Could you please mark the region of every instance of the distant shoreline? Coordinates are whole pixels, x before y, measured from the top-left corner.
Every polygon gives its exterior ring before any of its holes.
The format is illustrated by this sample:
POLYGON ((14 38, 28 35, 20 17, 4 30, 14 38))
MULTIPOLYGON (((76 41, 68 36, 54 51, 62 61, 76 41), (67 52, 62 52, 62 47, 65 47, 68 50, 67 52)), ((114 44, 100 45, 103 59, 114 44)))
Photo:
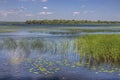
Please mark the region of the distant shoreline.
POLYGON ((24 23, 29 24, 72 24, 70 25, 75 24, 120 24, 120 21, 102 21, 98 20, 98 21, 84 20, 28 20, 24 23))
POLYGON ((120 24, 120 21, 103 21, 97 20, 99 21, 85 20, 26 20, 28 21, 20 22, 16 22, 4 21, 0 21, 0 24, 14 24, 12 25, 17 24, 44 24, 48 25, 46 24, 51 25, 49 24, 55 25, 53 24, 60 25, 78 25, 85 24, 85 25, 89 24, 93 25, 102 24, 108 25, 106 24, 120 24))

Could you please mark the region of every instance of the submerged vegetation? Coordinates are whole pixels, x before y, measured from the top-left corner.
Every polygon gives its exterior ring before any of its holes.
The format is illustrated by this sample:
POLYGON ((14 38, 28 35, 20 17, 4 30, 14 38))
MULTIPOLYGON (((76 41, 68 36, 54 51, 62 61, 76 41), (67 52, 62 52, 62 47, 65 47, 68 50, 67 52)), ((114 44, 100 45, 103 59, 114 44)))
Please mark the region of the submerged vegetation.
POLYGON ((9 33, 18 31, 18 29, 0 29, 0 33, 9 33))
POLYGON ((89 65, 94 65, 109 64, 111 66, 118 65, 116 66, 120 66, 119 61, 120 63, 120 56, 119 58, 120 54, 120 35, 118 34, 115 35, 115 34, 111 35, 88 35, 80 37, 77 41, 78 45, 78 52, 80 53, 80 57, 83 58, 83 57, 85 58, 85 62, 91 64, 89 65))
POLYGON ((96 21, 84 20, 27 20, 26 23, 29 24, 120 24, 120 22, 118 21, 99 21, 101 20, 96 21))
POLYGON ((120 66, 119 61, 120 63, 120 57, 119 59, 120 53, 120 35, 118 34, 100 35, 101 34, 97 35, 87 35, 81 36, 75 40, 71 41, 70 41, 67 39, 62 40, 53 42, 55 41, 38 39, 30 40, 26 39, 20 40, 15 40, 11 38, 5 39, 5 40, 0 42, 1 45, 4 45, 2 46, 0 46, 1 49, 4 48, 10 49, 8 50, 14 49, 14 50, 18 48, 22 49, 25 53, 29 55, 31 53, 30 50, 38 50, 43 52, 41 53, 58 54, 64 54, 62 55, 73 53, 79 53, 80 55, 80 63, 82 63, 86 64, 90 66, 108 64, 111 66, 118 65, 116 66, 120 66))
POLYGON ((96 34, 98 35, 86 35, 75 38, 74 39, 70 37, 71 38, 59 38, 59 40, 57 36, 57 39, 45 38, 25 38, 19 39, 9 38, 1 39, 0 44, 0 49, 8 50, 9 55, 11 55, 11 59, 9 60, 13 63, 11 64, 18 64, 23 63, 24 60, 25 62, 25 66, 29 66, 27 70, 29 72, 33 74, 37 75, 41 74, 46 76, 49 75, 53 75, 58 73, 62 71, 62 70, 66 71, 65 70, 69 72, 70 69, 72 71, 77 70, 81 70, 80 68, 86 67, 84 68, 87 69, 94 71, 94 74, 104 73, 113 74, 120 76, 120 68, 119 70, 120 64, 119 65, 120 57, 119 59, 120 53, 120 35, 116 34, 102 35, 104 34, 100 35, 96 34))
POLYGON ((32 49, 37 49, 39 50, 43 49, 44 45, 42 40, 38 39, 34 40, 33 40, 31 44, 32 49))

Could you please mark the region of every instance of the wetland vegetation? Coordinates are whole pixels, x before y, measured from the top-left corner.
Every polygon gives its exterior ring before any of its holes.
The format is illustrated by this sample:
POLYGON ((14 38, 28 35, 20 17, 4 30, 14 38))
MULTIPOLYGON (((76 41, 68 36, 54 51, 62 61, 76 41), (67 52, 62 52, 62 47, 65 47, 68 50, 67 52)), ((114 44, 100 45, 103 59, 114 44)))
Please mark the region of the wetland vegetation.
MULTIPOLYGON (((86 34, 88 33, 101 32, 119 32, 118 26, 117 28, 115 28, 111 27, 106 29, 107 28, 95 27, 90 27, 89 29, 84 27, 39 27, 35 28, 31 27, 28 30, 28 26, 26 27, 14 27, 16 26, 10 28, 17 31, 10 33, 0 33, 0 62, 2 63, 0 66, 0 73, 4 75, 9 75, 9 74, 18 76, 18 75, 22 77, 24 75, 31 76, 35 77, 39 76, 45 76, 43 77, 52 76, 57 76, 60 80, 64 80, 61 78, 65 78, 67 80, 71 80, 72 78, 71 79, 67 79, 67 75, 76 75, 74 78, 77 80, 81 77, 84 77, 81 75, 86 75, 83 80, 88 80, 90 79, 86 79, 87 74, 92 76, 93 80, 98 79, 99 76, 103 76, 104 73, 104 78, 109 79, 114 77, 119 79, 120 73, 120 63, 119 65, 120 57, 119 59, 120 53, 120 39, 120 35, 118 34, 86 34), (37 34, 41 34, 46 33, 42 36, 37 34), (79 34, 75 37, 74 34, 79 34), (58 35, 65 35, 64 37, 58 35), (49 33, 52 36, 48 36, 49 33), (85 31, 86 33, 82 35, 85 31), (7 36, 5 35, 3 34, 7 34, 7 36), (68 36, 71 35, 73 36, 68 36), (11 70, 13 71, 8 71, 11 70)), ((7 27, 2 27, 2 29, 10 29, 7 27)))
POLYGON ((83 57, 85 54, 86 58, 86 63, 90 62, 90 66, 91 65, 95 64, 93 65, 109 64, 110 67, 110 65, 113 66, 120 66, 119 61, 120 63, 120 57, 119 59, 120 53, 120 35, 118 34, 113 34, 111 35, 88 35, 80 37, 77 41, 78 45, 78 52, 79 52, 81 57, 83 57))

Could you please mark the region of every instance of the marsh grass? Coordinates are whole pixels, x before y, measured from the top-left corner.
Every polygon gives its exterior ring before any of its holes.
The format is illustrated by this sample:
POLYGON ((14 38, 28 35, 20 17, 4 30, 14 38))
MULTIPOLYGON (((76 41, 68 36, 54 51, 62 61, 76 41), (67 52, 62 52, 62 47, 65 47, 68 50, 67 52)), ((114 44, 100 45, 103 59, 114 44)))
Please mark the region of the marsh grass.
POLYGON ((20 29, 0 29, 0 33, 9 33, 18 31, 20 29))
POLYGON ((99 29, 77 29, 79 30, 74 29, 71 31, 76 32, 119 32, 120 30, 111 30, 107 29, 109 30, 99 29))
POLYGON ((3 43, 5 48, 10 49, 8 50, 15 49, 17 48, 17 44, 15 40, 12 38, 9 38, 5 39, 3 43))
POLYGON ((33 28, 29 30, 30 33, 39 32, 47 32, 48 30, 49 29, 43 28, 36 28, 38 29, 33 28))
POLYGON ((34 40, 31 42, 31 45, 32 49, 42 50, 44 46, 44 44, 42 40, 38 39, 34 40))
POLYGON ((28 40, 22 39, 24 40, 20 40, 18 44, 18 47, 23 50, 26 54, 26 56, 27 58, 30 54, 30 44, 28 40))
POLYGON ((108 64, 112 66, 117 65, 115 66, 120 66, 119 61, 120 63, 120 36, 118 33, 117 35, 113 34, 111 35, 88 35, 80 37, 79 38, 78 40, 77 38, 78 48, 78 52, 80 53, 80 57, 83 58, 85 55, 85 62, 90 64, 91 66, 95 65, 108 64))
POLYGON ((3 48, 3 44, 0 40, 0 50, 4 49, 3 48))

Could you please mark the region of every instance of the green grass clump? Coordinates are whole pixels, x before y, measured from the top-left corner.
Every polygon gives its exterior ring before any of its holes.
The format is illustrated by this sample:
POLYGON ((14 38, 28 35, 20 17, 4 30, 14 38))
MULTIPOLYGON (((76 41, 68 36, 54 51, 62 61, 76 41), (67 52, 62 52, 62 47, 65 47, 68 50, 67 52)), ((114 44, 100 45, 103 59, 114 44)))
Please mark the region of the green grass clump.
POLYGON ((44 47, 44 43, 39 39, 35 39, 37 40, 33 40, 32 44, 31 42, 32 49, 35 49, 40 50, 44 47))
POLYGON ((80 53, 80 57, 83 58, 84 56, 86 60, 85 60, 87 64, 89 62, 92 66, 93 64, 95 65, 99 65, 104 63, 107 64, 107 63, 113 65, 120 65, 119 63, 120 61, 120 35, 118 34, 113 34, 109 35, 88 35, 80 37, 79 38, 78 40, 77 38, 78 48, 78 52, 80 53))
POLYGON ((5 39, 3 43, 5 48, 10 49, 8 50, 15 49, 17 48, 17 44, 15 40, 12 38, 9 38, 5 39))

